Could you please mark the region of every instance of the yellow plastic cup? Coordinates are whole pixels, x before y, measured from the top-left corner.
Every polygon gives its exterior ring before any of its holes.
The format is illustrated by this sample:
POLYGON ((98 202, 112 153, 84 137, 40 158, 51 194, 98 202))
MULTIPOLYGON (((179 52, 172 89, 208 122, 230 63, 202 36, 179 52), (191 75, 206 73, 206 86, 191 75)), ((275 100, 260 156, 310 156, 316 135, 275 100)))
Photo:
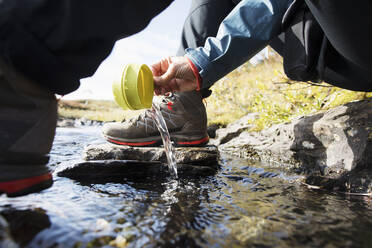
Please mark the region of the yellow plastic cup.
POLYGON ((126 65, 123 72, 122 77, 120 82, 114 82, 112 87, 114 98, 117 104, 121 107, 126 110, 137 110, 151 107, 154 93, 154 87, 153 76, 152 72, 148 66, 144 64, 139 64, 131 63, 126 65))

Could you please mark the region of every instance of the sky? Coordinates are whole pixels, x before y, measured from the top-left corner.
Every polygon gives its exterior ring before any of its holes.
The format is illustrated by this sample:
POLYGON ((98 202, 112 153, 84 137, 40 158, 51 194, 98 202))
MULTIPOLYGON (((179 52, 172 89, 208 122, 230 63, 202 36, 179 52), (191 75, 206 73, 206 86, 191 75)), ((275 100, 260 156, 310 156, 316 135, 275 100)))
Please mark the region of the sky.
MULTIPOLYGON (((117 41, 110 55, 101 64, 93 76, 88 78, 82 79, 80 88, 74 92, 64 96, 63 99, 98 99, 113 100, 112 87, 112 82, 120 80, 123 68, 128 63, 138 63, 150 65, 164 57, 175 55, 178 49, 183 25, 191 4, 191 0, 175 0, 169 7, 152 20, 148 26, 142 31, 130 37, 117 41)), ((250 60, 253 65, 261 61, 263 57, 267 56, 264 51, 259 54, 250 60)))
POLYGON ((175 0, 170 6, 159 15, 152 20, 148 27, 139 33, 127 38, 117 41, 109 57, 104 60, 93 76, 89 78, 82 79, 80 88, 74 92, 64 96, 63 99, 113 99, 111 88, 113 80, 120 80, 122 70, 127 63, 140 63, 150 65, 155 62, 166 56, 175 55, 179 44, 183 24, 188 12, 192 0, 175 0))

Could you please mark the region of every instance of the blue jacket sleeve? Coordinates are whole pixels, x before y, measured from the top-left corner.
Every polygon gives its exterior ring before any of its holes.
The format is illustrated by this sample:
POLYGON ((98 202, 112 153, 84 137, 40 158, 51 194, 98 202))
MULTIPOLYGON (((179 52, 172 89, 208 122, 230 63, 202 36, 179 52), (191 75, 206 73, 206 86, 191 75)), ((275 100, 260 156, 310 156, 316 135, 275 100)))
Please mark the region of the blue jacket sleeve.
POLYGON ((203 80, 202 88, 208 88, 215 82, 248 60, 266 46, 272 38, 278 35, 281 31, 281 22, 284 14, 292 2, 292 0, 244 0, 239 3, 220 25, 218 33, 216 37, 209 37, 206 41, 204 47, 186 49, 186 56, 196 65, 203 80))

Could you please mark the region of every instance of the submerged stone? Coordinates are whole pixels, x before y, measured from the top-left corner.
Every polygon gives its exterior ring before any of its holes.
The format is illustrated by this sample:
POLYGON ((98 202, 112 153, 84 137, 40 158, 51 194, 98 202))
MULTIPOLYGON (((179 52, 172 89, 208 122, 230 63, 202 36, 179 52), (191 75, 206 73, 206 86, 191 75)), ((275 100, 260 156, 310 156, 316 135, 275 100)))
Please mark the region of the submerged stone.
MULTIPOLYGON (((149 161, 158 161, 163 163, 167 162, 165 150, 161 147, 137 147, 121 146, 105 143, 106 144, 92 145, 86 147, 83 155, 83 159, 88 161, 93 160, 126 160, 149 161)), ((216 166, 218 159, 217 148, 214 146, 208 146, 204 147, 179 147, 175 149, 176 153, 175 155, 177 164, 191 164, 199 166, 201 165, 206 166, 216 166)))

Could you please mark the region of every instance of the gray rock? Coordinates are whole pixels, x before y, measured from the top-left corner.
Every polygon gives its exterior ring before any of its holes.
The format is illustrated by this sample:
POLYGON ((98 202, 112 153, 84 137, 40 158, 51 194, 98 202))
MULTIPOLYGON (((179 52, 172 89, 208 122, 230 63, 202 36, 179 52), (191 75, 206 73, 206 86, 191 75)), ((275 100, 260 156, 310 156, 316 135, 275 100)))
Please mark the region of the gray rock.
POLYGON ((75 127, 75 121, 74 119, 60 118, 57 121, 57 127, 75 127))
POLYGON ((216 131, 221 128, 221 125, 217 124, 210 124, 212 125, 208 125, 207 130, 207 134, 208 132, 209 137, 214 139, 216 136, 216 131))
MULTIPOLYGON (((166 163, 166 156, 164 148, 160 147, 134 147, 113 145, 108 143, 104 143, 106 144, 92 145, 85 148, 83 155, 83 159, 88 161, 91 160, 127 160, 150 161, 158 161, 166 163)), ((218 160, 217 149, 215 146, 207 146, 205 147, 182 147, 176 148, 176 162, 180 164, 188 164, 210 166, 215 166, 218 160)))
MULTIPOLYGON (((168 169, 166 163, 167 161, 165 151, 163 147, 137 147, 121 146, 105 143, 106 144, 92 145, 85 148, 83 158, 86 162, 76 164, 69 168, 64 169, 57 174, 60 176, 66 177, 80 181, 98 182, 111 182, 126 179, 133 179, 138 180, 146 178, 158 178, 165 177, 169 175, 168 169)), ((214 174, 218 166, 218 155, 216 146, 207 146, 205 147, 180 147, 175 149, 176 151, 175 155, 177 164, 178 175, 181 177, 205 176, 214 174)))
POLYGON ((348 172, 344 173, 338 177, 331 177, 324 175, 309 175, 306 179, 306 183, 310 185, 316 185, 328 190, 357 194, 363 194, 367 193, 367 194, 371 195, 372 189, 372 170, 369 168, 363 168, 361 169, 355 169, 348 172))
POLYGON ((19 246, 13 241, 13 240, 10 234, 9 225, 5 219, 0 215, 0 247, 15 248, 19 246))
MULTIPOLYGON (((0 223, 2 215, 7 222, 8 228, 7 232, 9 233, 7 241, 9 246, 1 246, 0 247, 19 247, 17 246, 11 246, 15 243, 22 247, 26 247, 34 238, 37 234, 50 227, 51 223, 46 211, 40 208, 20 210, 16 209, 8 208, 0 211, 0 223)), ((1 232, 1 222, 0 224, 0 234, 1 232)), ((36 247, 34 246, 30 244, 31 247, 36 247)), ((0 240, 0 245, 1 245, 1 238, 0 240)))
POLYGON ((226 128, 221 128, 217 130, 216 131, 216 135, 215 139, 210 141, 210 144, 216 145, 217 146, 226 143, 232 139, 238 136, 244 131, 246 131, 250 129, 253 125, 249 123, 249 121, 254 120, 259 115, 256 113, 251 113, 246 115, 238 120, 229 124, 226 128))
POLYGON ((78 119, 73 118, 69 118, 60 117, 57 121, 57 127, 73 127, 92 126, 100 126, 104 123, 103 122, 94 120, 90 120, 85 118, 76 118, 78 119))
POLYGON ((291 168, 295 168, 299 172, 313 175, 317 173, 322 176, 326 176, 329 178, 340 178, 340 175, 347 175, 351 170, 365 168, 372 162, 372 100, 363 100, 346 104, 324 112, 298 118, 289 123, 279 124, 261 132, 244 132, 238 137, 219 147, 220 152, 227 152, 245 158, 254 158, 263 161, 270 162, 275 165, 291 168))
MULTIPOLYGON (((70 178, 81 182, 90 183, 120 182, 126 179, 135 180, 148 180, 152 178, 157 180, 160 178, 164 178, 170 175, 166 164, 159 162, 123 160, 99 160, 97 161, 90 161, 78 163, 62 170, 57 173, 58 176, 70 178)), ((196 177, 212 175, 216 172, 218 165, 212 166, 207 166, 187 164, 177 164, 178 175, 181 177, 196 177)))

